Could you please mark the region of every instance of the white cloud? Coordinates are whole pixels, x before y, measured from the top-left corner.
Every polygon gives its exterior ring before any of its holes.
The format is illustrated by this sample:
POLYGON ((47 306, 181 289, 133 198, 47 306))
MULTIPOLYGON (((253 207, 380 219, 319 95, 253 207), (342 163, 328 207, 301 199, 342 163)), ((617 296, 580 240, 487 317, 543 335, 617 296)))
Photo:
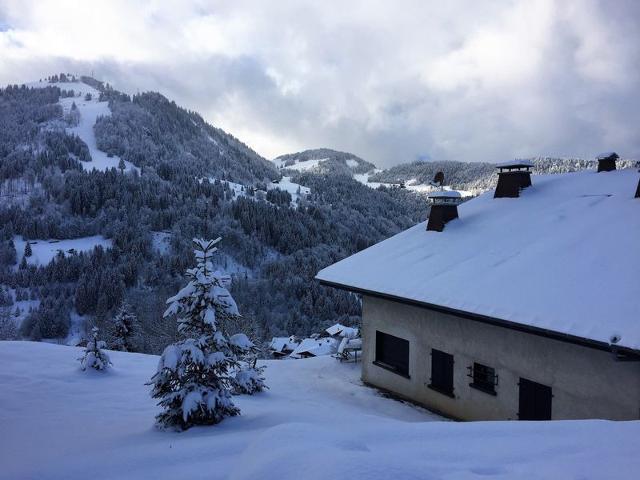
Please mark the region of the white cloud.
POLYGON ((287 2, 213 1, 130 2, 118 0, 96 2, 0 0, 0 84, 28 81, 59 71, 92 72, 128 92, 156 89, 232 133, 267 157, 298 149, 325 146, 351 151, 384 166, 427 155, 433 158, 492 161, 537 154, 591 156, 601 150, 618 149, 623 155, 640 156, 638 87, 640 58, 639 9, 636 1, 545 0, 480 2, 456 0, 448 2, 408 0, 401 2, 372 1, 350 2, 300 0, 287 2))

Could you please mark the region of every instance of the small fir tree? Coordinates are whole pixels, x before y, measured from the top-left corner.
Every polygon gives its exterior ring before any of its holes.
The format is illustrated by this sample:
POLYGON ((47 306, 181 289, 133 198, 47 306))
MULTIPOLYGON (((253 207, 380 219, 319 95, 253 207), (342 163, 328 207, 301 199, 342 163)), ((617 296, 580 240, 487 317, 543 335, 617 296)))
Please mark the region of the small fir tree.
MULTIPOLYGON (((267 366, 257 366, 257 356, 258 350, 255 346, 246 336, 242 335, 244 339, 236 339, 235 342, 243 342, 245 338, 247 343, 245 349, 246 353, 240 361, 234 377, 234 394, 245 394, 252 395, 255 393, 263 391, 268 388, 265 383, 264 372, 267 366)), ((232 340, 239 335, 233 335, 232 340)))
POLYGON ((0 308, 0 340, 16 340, 18 337, 18 333, 15 321, 11 318, 10 309, 0 308))
POLYGON ((132 312, 130 307, 127 303, 123 303, 113 320, 110 347, 114 350, 129 352, 134 351, 138 345, 139 329, 139 323, 136 315, 132 312))
POLYGON ((119 169, 121 173, 125 173, 124 172, 126 168, 126 165, 123 159, 121 158, 120 158, 118 166, 118 170, 119 169))
POLYGON ((96 327, 92 327, 92 337, 88 342, 83 356, 78 359, 81 363, 82 370, 86 370, 88 367, 100 371, 106 370, 111 364, 110 357, 101 349, 106 347, 105 341, 98 340, 99 329, 96 327))
POLYGON ((228 338, 219 326, 228 319, 239 315, 235 301, 223 284, 223 276, 213 270, 211 257, 218 249, 214 246, 221 238, 212 241, 194 239, 197 267, 187 270, 188 284, 174 296, 166 300, 169 305, 163 316, 178 315, 178 334, 184 339, 167 347, 161 356, 156 373, 151 379, 152 397, 158 399, 163 410, 156 418, 158 427, 185 430, 192 426, 217 424, 226 417, 238 415, 240 411, 233 403, 231 393, 234 387, 234 373, 238 365, 237 356, 246 354, 247 344, 239 337, 228 338))
POLYGON ((28 257, 27 258, 32 256, 32 249, 30 245, 30 242, 26 242, 24 252, 24 257, 28 257))

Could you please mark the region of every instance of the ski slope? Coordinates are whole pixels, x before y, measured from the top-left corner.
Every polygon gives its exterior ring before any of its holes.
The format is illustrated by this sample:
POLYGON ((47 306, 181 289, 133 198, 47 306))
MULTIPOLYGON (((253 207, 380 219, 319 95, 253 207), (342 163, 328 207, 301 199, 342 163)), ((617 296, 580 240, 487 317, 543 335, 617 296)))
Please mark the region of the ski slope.
POLYGON ((640 466, 636 443, 640 435, 640 422, 575 421, 561 422, 492 422, 460 423, 444 421, 429 412, 380 395, 359 382, 359 365, 341 364, 329 356, 303 360, 266 361, 268 391, 252 397, 234 397, 243 415, 225 420, 217 426, 195 428, 182 433, 156 431, 152 422, 157 409, 145 383, 155 371, 158 357, 117 352, 109 352, 115 368, 106 374, 79 371, 80 348, 33 342, 0 342, 0 428, 0 479, 82 479, 223 479, 298 480, 479 479, 492 478, 530 480, 634 478, 640 466))
MULTIPOLYGON (((104 171, 111 168, 117 168, 121 159, 117 156, 109 156, 104 152, 98 149, 94 130, 94 126, 98 117, 112 115, 107 101, 99 102, 99 91, 83 82, 71 82, 54 83, 42 82, 34 82, 26 85, 33 88, 43 88, 49 86, 56 86, 63 90, 74 90, 76 97, 60 98, 59 102, 62 106, 65 114, 70 111, 74 102, 81 114, 78 126, 66 129, 68 133, 77 135, 87 144, 92 160, 88 162, 80 162, 85 170, 94 170, 104 171), (90 100, 84 99, 87 94, 92 95, 90 100)), ((129 162, 125 161, 125 171, 138 170, 135 166, 129 162)))

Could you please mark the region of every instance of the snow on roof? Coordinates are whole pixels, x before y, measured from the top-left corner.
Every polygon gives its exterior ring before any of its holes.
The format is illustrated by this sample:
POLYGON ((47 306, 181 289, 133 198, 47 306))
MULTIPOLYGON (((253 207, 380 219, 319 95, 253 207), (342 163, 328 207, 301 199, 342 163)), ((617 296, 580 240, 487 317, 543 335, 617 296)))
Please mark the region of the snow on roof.
POLYGON ((513 161, 504 162, 496 164, 496 168, 518 167, 534 167, 534 165, 532 161, 528 160, 511 160, 513 161))
POLYGON ((348 327, 338 323, 330 327, 325 330, 326 333, 332 336, 338 336, 350 338, 354 338, 358 336, 358 332, 359 332, 358 328, 348 327))
POLYGON ((291 357, 314 356, 330 355, 336 352, 338 346, 339 340, 331 337, 326 337, 317 339, 311 338, 306 338, 299 344, 291 354, 291 357))
POLYGON ((602 177, 591 171, 534 177, 533 186, 522 192, 520 198, 494 199, 492 190, 459 206, 460 218, 449 222, 443 232, 427 231, 422 223, 320 271, 316 279, 347 287, 433 304, 607 343, 615 333, 621 336, 618 346, 640 350, 640 248, 640 202, 633 198, 638 178, 635 170, 619 170, 602 177))
POLYGON ((619 158, 619 157, 616 152, 604 152, 597 155, 596 160, 606 159, 612 156, 615 156, 619 158))
POLYGON ((429 198, 462 198, 462 194, 460 192, 453 190, 444 190, 442 191, 438 191, 430 192, 428 195, 429 198))
POLYGON ((298 346, 300 342, 293 336, 288 337, 273 337, 270 343, 268 348, 276 352, 292 351, 298 346))

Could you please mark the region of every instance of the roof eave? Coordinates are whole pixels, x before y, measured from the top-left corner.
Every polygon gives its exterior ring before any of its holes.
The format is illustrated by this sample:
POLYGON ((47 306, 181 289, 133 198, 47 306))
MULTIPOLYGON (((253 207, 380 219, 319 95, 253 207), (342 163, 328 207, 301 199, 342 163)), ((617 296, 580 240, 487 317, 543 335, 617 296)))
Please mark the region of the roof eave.
POLYGON ((640 350, 619 346, 596 340, 523 324, 490 316, 475 313, 444 306, 360 288, 315 277, 322 285, 353 292, 358 294, 371 296, 409 305, 417 306, 442 313, 454 315, 467 319, 514 330, 564 342, 582 346, 619 355, 631 357, 636 360, 640 360, 640 350))

